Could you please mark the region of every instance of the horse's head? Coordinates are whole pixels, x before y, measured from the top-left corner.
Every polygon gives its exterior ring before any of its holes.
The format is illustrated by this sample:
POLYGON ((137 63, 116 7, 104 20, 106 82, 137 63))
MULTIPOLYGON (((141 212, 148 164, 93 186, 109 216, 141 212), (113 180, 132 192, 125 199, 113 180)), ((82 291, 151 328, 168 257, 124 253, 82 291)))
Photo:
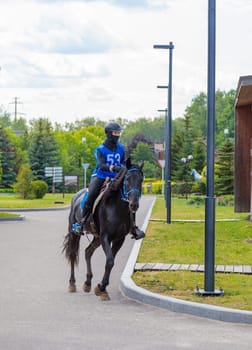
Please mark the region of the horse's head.
POLYGON ((124 179, 124 186, 123 184, 124 195, 128 201, 129 203, 129 207, 132 212, 136 212, 138 210, 139 206, 139 200, 141 196, 142 189, 143 173, 142 171, 144 163, 142 162, 140 165, 132 164, 130 159, 129 157, 126 161, 126 168, 127 170, 124 179))

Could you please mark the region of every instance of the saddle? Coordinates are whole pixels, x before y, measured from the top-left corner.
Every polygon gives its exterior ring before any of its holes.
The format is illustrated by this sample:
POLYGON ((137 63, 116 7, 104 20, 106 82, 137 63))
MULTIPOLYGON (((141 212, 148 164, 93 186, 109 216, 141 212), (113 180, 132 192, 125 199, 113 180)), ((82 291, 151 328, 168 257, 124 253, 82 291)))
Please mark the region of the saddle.
POLYGON ((94 203, 92 210, 92 211, 89 216, 85 225, 84 226, 84 231, 88 231, 90 232, 95 236, 99 236, 99 234, 93 218, 93 216, 98 205, 104 196, 107 198, 111 196, 113 192, 114 192, 118 190, 125 175, 127 171, 127 169, 126 168, 122 168, 114 179, 112 179, 108 177, 106 178, 103 184, 100 192, 94 203))

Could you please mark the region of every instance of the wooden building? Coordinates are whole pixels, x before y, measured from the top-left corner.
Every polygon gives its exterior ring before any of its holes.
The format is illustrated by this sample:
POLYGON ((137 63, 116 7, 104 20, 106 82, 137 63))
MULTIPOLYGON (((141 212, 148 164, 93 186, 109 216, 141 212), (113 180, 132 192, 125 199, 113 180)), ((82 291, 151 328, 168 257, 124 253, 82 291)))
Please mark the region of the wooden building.
POLYGON ((238 83, 235 101, 235 175, 234 187, 235 197, 235 212, 250 212, 251 192, 251 169, 252 165, 251 160, 252 152, 251 154, 252 140, 252 76, 241 76, 238 83))

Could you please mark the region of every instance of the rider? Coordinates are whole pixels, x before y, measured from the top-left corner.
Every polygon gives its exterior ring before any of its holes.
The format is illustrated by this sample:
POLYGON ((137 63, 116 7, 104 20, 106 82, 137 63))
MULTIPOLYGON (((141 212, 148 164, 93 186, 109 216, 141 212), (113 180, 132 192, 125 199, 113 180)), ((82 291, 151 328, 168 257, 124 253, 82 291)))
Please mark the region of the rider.
MULTIPOLYGON (((86 222, 92 210, 93 205, 97 197, 106 178, 109 177, 114 178, 116 175, 124 165, 124 147, 119 141, 121 133, 121 129, 120 125, 115 122, 109 122, 105 127, 105 131, 106 137, 105 141, 96 149, 95 153, 97 160, 96 171, 95 175, 90 183, 88 190, 88 196, 83 209, 81 224, 81 229, 72 231, 78 235, 82 234, 82 229, 86 222)), ((132 221, 134 221, 131 230, 132 235, 136 240, 145 237, 145 233, 138 228, 135 223, 135 214, 132 221)))

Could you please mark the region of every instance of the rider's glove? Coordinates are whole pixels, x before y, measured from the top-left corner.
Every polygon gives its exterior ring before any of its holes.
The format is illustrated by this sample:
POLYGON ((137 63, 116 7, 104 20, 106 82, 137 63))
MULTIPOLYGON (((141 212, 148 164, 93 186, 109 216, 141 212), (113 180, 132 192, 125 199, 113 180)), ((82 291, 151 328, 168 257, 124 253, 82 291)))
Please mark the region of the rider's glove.
POLYGON ((113 166, 113 171, 115 172, 119 172, 121 169, 121 167, 117 165, 113 166))

